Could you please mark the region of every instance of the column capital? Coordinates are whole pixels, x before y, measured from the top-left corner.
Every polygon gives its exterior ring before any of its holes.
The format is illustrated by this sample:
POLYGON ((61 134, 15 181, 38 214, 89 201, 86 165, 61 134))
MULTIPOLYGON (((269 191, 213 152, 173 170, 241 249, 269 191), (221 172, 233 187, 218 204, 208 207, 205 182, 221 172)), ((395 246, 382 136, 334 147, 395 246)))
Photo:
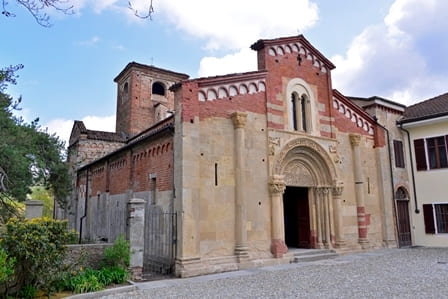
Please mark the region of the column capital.
POLYGON ((270 187, 270 191, 273 195, 274 194, 278 193, 283 194, 286 188, 286 186, 283 175, 273 175, 271 178, 269 183, 270 187))
POLYGON ((231 118, 235 129, 240 128, 244 128, 246 124, 247 118, 247 113, 237 111, 231 114, 231 118))
POLYGON ((333 197, 336 197, 337 198, 341 196, 343 191, 343 186, 337 186, 332 188, 332 193, 333 197))
POLYGON ((327 187, 317 187, 316 190, 317 194, 320 195, 325 195, 329 194, 329 189, 331 188, 327 187))
POLYGON ((338 182, 336 182, 334 186, 332 188, 332 195, 337 198, 341 196, 344 188, 344 185, 342 181, 338 182))
POLYGON ((350 134, 349 136, 351 145, 354 146, 359 146, 361 138, 361 135, 359 134, 350 134))

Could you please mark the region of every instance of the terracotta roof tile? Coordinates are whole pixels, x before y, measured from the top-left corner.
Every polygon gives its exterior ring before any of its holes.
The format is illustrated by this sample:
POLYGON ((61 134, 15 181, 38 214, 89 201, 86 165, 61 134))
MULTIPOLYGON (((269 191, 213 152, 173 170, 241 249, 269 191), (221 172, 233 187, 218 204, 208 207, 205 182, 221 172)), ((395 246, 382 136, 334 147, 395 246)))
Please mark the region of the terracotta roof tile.
POLYGON ((448 93, 446 93, 436 97, 426 100, 410 106, 406 108, 403 117, 400 121, 400 123, 404 123, 416 121, 438 117, 448 115, 448 93))

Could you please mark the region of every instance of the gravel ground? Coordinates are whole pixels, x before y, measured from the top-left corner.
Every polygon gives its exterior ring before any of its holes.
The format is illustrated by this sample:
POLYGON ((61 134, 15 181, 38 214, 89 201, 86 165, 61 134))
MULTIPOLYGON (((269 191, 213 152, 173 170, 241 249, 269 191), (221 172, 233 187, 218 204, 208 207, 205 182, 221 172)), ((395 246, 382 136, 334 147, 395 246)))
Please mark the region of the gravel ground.
POLYGON ((131 292, 101 297, 109 299, 116 298, 244 298, 448 298, 448 248, 413 248, 409 249, 383 249, 365 253, 347 255, 328 260, 253 269, 192 278, 167 280, 143 283, 138 284, 139 290, 131 292))

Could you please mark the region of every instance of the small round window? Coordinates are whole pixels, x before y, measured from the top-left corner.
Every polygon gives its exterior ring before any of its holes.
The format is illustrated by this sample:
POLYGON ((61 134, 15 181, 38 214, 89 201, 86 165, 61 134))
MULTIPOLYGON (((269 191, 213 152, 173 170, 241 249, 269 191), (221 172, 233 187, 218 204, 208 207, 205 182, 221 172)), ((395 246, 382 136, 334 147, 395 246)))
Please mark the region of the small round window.
POLYGON ((155 82, 152 87, 152 94, 154 95, 158 95, 165 96, 165 86, 160 82, 155 82))

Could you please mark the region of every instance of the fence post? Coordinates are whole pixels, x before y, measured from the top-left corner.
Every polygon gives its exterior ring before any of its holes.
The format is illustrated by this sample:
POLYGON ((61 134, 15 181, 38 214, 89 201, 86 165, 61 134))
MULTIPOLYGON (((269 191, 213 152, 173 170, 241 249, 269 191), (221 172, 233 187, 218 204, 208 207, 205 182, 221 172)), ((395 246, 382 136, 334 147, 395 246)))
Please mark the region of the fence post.
POLYGON ((130 245, 130 258, 131 278, 134 280, 142 280, 143 261, 144 241, 144 233, 145 211, 145 200, 136 198, 134 198, 129 200, 128 205, 128 234, 130 245))
POLYGON ((26 207, 25 216, 27 219, 40 218, 42 217, 43 209, 43 202, 39 200, 27 200, 25 203, 26 207))

